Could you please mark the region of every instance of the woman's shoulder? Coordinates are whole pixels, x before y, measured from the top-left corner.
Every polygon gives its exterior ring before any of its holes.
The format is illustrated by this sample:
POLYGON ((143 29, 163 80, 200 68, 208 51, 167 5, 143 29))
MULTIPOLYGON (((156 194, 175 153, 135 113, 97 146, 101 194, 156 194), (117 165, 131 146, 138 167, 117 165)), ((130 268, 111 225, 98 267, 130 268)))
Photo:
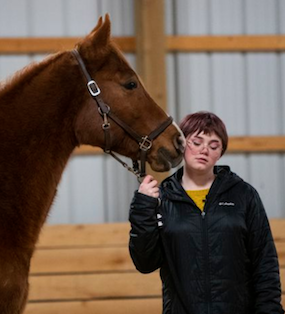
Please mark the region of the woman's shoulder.
POLYGON ((240 193, 244 193, 245 197, 247 195, 251 196, 249 195, 255 196, 253 195, 258 195, 258 191, 256 189, 252 184, 245 180, 238 174, 233 171, 228 167, 226 176, 228 181, 232 182, 234 186, 240 193))

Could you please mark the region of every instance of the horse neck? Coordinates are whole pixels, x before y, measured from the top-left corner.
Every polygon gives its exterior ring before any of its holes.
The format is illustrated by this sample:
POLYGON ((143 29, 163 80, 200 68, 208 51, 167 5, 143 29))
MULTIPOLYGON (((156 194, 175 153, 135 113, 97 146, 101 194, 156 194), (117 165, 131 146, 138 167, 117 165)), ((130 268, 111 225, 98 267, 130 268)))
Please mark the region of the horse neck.
MULTIPOLYGON (((64 168, 76 144, 73 128, 74 119, 76 114, 76 108, 71 107, 75 102, 71 100, 71 90, 76 89, 70 82, 75 81, 70 78, 68 73, 63 73, 62 68, 68 70, 68 61, 62 54, 52 59, 52 67, 48 62, 44 63, 24 74, 23 78, 18 79, 14 86, 8 88, 1 92, 0 99, 0 139, 1 143, 0 150, 0 168, 2 175, 0 179, 1 192, 0 197, 0 212, 10 212, 10 216, 4 215, 0 216, 0 238, 2 234, 1 227, 7 234, 12 233, 12 228, 9 229, 9 224, 13 224, 12 218, 17 216, 17 221, 24 226, 29 236, 28 245, 36 241, 37 235, 45 219, 53 199, 64 168), (66 77, 70 79, 66 83, 66 77)), ((17 243, 17 233, 12 236, 17 243)), ((19 237, 25 238, 23 234, 19 237)))

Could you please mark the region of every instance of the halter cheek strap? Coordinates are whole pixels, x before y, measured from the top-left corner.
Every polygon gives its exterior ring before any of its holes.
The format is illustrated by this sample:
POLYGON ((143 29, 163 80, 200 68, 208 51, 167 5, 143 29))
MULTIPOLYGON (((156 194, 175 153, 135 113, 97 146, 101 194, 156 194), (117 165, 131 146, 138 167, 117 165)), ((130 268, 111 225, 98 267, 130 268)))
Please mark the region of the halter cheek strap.
POLYGON ((83 73, 87 81, 87 87, 90 94, 97 104, 99 112, 103 119, 102 129, 104 130, 105 142, 104 152, 109 154, 113 157, 119 162, 128 170, 135 174, 139 181, 146 175, 145 170, 145 166, 147 157, 147 153, 152 146, 152 141, 162 133, 173 121, 172 117, 168 117, 166 121, 165 121, 153 131, 149 135, 141 136, 135 131, 121 120, 117 116, 112 113, 110 107, 104 102, 100 96, 101 91, 96 82, 91 78, 79 53, 78 50, 75 49, 71 51, 74 56, 78 62, 83 73), (108 118, 112 119, 119 126, 137 142, 139 146, 140 152, 140 170, 139 167, 139 161, 133 161, 133 168, 130 167, 111 151, 111 147, 110 124, 108 118))

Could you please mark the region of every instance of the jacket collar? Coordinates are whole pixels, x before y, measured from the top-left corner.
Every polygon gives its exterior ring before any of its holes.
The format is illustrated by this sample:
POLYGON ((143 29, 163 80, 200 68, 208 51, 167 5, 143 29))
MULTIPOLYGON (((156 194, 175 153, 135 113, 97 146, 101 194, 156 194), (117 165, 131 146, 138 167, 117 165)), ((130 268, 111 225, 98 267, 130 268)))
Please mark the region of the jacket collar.
MULTIPOLYGON (((216 174, 216 178, 210 190, 210 194, 213 190, 216 194, 220 194, 228 190, 237 184, 243 181, 241 178, 231 171, 229 166, 214 166, 214 173, 216 174)), ((186 193, 181 184, 183 173, 183 167, 179 168, 174 174, 167 178, 161 183, 162 193, 172 199, 180 200, 184 199, 185 200, 189 200, 186 193)))

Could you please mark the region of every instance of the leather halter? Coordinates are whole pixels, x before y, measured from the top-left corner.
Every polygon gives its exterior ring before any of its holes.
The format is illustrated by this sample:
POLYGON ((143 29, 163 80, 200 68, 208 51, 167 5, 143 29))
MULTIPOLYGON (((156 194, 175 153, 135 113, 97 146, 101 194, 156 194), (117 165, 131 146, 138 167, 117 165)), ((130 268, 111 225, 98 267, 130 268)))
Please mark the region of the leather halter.
POLYGON ((146 156, 148 151, 152 146, 152 141, 162 133, 173 121, 172 117, 168 117, 162 124, 148 135, 144 136, 140 136, 139 134, 113 114, 109 106, 104 102, 100 96, 100 90, 97 84, 91 77, 88 72, 82 59, 77 49, 73 49, 71 52, 77 60, 84 75, 87 80, 87 87, 90 94, 93 98, 97 104, 99 112, 103 119, 102 127, 104 131, 105 137, 105 145, 104 152, 109 154, 122 164, 125 168, 135 174, 139 180, 146 175, 145 170, 146 156), (110 123, 108 122, 108 118, 110 118, 135 140, 138 143, 140 151, 140 170, 139 167, 138 161, 133 161, 133 168, 130 167, 111 151, 110 123))

